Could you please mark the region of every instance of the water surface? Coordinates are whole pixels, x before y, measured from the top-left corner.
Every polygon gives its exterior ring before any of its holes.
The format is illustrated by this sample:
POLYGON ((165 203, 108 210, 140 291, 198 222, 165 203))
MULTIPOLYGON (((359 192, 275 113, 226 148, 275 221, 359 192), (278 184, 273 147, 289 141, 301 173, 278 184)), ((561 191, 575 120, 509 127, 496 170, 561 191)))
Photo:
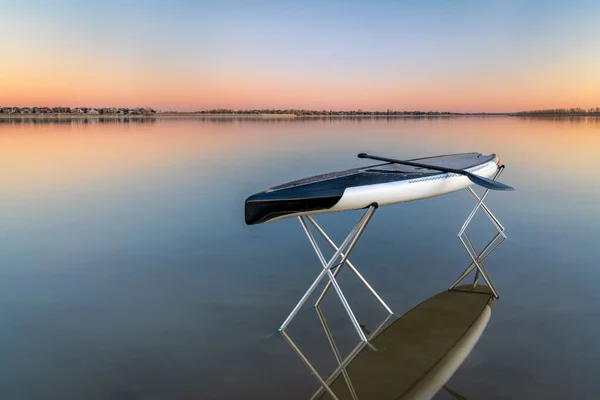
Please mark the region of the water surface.
MULTIPOLYGON (((494 306, 491 322, 478 345, 449 385, 469 399, 501 399, 596 398, 594 379, 600 370, 600 302, 599 281, 600 193, 600 119, 520 119, 508 117, 457 118, 251 120, 156 120, 147 122, 79 123, 41 123, 6 121, 0 124, 0 355, 0 397, 7 399, 90 398, 154 399, 163 398, 307 398, 319 385, 284 341, 273 333, 321 268, 295 218, 249 227, 243 223, 243 201, 248 195, 276 184, 311 175, 369 164, 355 157, 360 152, 404 158, 473 151, 499 154, 507 168, 501 180, 517 188, 513 193, 490 193, 487 203, 507 228, 508 239, 485 263, 502 297, 494 306)), ((441 197, 379 209, 350 258, 398 314, 447 287, 470 261, 455 235, 474 204, 464 191, 441 197)), ((312 308, 307 306, 288 329, 323 372, 336 364, 312 308)), ((346 271, 339 279, 361 321, 371 327, 385 314, 346 271)), ((350 349, 356 335, 334 295, 324 303, 334 335, 350 349)), ((359 217, 361 212, 324 215, 318 221, 340 242, 359 217)), ((471 232, 477 243, 484 243, 493 232, 484 216, 477 215, 471 232)))

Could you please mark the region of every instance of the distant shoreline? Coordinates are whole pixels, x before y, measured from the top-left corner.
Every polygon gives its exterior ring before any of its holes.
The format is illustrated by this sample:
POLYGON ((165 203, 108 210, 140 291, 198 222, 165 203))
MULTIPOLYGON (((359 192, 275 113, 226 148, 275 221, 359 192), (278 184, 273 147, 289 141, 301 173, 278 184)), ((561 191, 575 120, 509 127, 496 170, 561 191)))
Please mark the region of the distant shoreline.
POLYGON ((245 118, 268 119, 289 119, 334 118, 338 119, 349 118, 421 118, 425 117, 434 118, 462 117, 469 116, 507 116, 510 114, 487 114, 483 113, 479 114, 414 114, 392 115, 355 114, 335 115, 320 114, 312 115, 280 114, 231 113, 233 114, 223 113, 216 114, 202 113, 159 113, 147 115, 130 115, 108 114, 93 115, 85 114, 64 114, 46 113, 44 114, 0 114, 0 118, 11 119, 166 119, 189 118, 245 118))
POLYGON ((78 114, 56 113, 32 114, 4 114, 0 113, 0 119, 75 119, 174 119, 197 118, 242 118, 265 119, 317 119, 322 118, 341 119, 356 118, 375 119, 392 118, 396 119, 407 118, 442 118, 465 117, 529 117, 542 118, 555 117, 559 118, 566 117, 600 117, 600 114, 557 114, 527 113, 463 113, 441 114, 392 114, 388 115, 384 114, 334 114, 330 115, 326 114, 301 115, 293 114, 271 114, 241 113, 219 113, 215 114, 207 113, 183 113, 159 113, 144 115, 100 114, 78 114))

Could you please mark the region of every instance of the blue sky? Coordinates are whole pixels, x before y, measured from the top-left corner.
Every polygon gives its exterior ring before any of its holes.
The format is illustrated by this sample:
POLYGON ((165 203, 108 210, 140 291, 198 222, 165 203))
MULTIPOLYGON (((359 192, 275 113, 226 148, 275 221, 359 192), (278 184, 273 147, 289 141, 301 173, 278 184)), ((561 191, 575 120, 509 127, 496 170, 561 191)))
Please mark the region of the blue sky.
MULTIPOLYGON (((223 1, 205 2, 175 1, 87 2, 31 1, 3 3, 0 18, 0 33, 5 38, 0 49, 10 61, 0 72, 8 93, 19 92, 18 84, 6 82, 12 74, 22 85, 23 99, 51 99, 54 92, 59 100, 68 101, 73 89, 45 83, 44 79, 66 79, 55 72, 60 69, 73 83, 86 87, 93 102, 95 86, 86 83, 93 75, 105 81, 105 85, 119 85, 114 94, 128 100, 155 103, 162 107, 198 108, 220 106, 310 107, 313 92, 315 105, 334 107, 410 108, 412 95, 415 107, 455 109, 484 107, 492 111, 503 109, 512 103, 529 107, 587 105, 600 102, 591 89, 600 89, 600 40, 600 2, 492 2, 296 1, 223 1), (453 103, 449 92, 460 92, 460 101, 453 103), (27 85, 26 76, 39 78, 35 86, 27 85), (235 85, 241 88, 236 96, 235 85)), ((97 98, 108 102, 104 86, 97 98)))

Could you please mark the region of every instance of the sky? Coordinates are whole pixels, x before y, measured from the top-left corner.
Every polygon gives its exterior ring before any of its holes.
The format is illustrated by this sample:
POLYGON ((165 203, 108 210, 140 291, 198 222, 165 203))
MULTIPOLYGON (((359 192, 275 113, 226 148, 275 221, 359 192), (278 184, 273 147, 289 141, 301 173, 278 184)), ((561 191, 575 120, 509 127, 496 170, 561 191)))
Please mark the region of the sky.
POLYGON ((0 106, 33 106, 152 107, 159 110, 181 110, 275 108, 394 110, 429 110, 463 112, 499 112, 558 107, 600 107, 600 1, 395 1, 387 0, 355 1, 152 1, 16 1, 0 0, 0 106))

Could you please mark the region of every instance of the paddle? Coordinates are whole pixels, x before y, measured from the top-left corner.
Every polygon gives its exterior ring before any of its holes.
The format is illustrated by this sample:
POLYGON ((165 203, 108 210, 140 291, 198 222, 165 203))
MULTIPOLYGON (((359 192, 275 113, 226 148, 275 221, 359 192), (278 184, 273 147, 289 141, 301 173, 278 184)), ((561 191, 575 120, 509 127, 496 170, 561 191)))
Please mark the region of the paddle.
POLYGON ((468 177, 473 183, 492 190, 514 190, 514 188, 499 182, 486 178, 482 177, 461 169, 456 169, 436 166, 410 161, 404 161, 390 158, 371 155, 364 153, 359 153, 358 157, 405 165, 423 168, 462 175, 468 177))

